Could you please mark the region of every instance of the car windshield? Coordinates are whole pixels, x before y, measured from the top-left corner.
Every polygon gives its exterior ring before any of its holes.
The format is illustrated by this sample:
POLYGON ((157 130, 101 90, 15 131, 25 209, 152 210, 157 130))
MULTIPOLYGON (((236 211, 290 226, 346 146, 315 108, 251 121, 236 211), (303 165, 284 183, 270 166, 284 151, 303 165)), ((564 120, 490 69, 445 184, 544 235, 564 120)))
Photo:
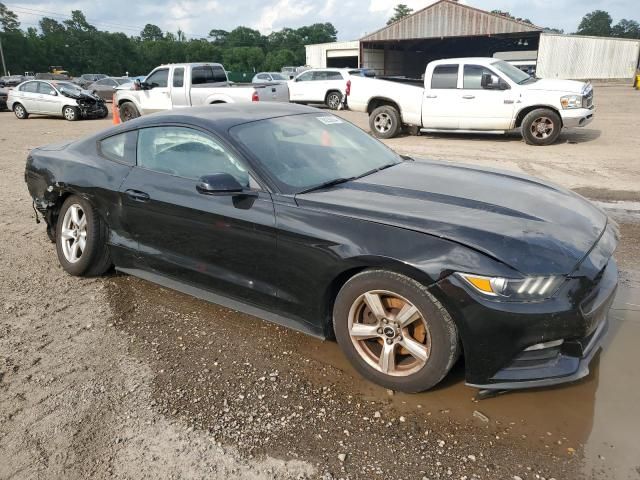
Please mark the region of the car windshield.
POLYGON ((239 125, 230 130, 232 137, 248 150, 262 166, 284 194, 300 193, 320 187, 331 182, 347 181, 402 162, 400 156, 380 142, 352 124, 333 115, 325 113, 312 113, 268 119, 239 125))
POLYGON ((509 63, 505 61, 499 61, 492 64, 492 66, 505 75, 514 82, 518 84, 522 84, 533 79, 532 77, 518 68, 509 63))
POLYGON ((70 82, 55 82, 54 85, 61 91, 68 91, 79 92, 83 89, 77 85, 70 82))
POLYGON ((121 79, 114 79, 114 81, 120 85, 122 85, 133 82, 134 81, 130 78, 125 78, 121 79))

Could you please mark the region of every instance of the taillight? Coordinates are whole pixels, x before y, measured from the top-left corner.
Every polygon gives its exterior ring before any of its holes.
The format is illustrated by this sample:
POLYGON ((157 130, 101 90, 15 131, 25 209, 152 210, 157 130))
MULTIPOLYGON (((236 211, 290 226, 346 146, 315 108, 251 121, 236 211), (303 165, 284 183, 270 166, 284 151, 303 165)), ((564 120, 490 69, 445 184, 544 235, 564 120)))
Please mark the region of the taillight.
POLYGON ((346 95, 349 96, 351 91, 351 80, 348 80, 346 86, 346 95))
POLYGON ((258 102, 259 100, 259 96, 257 91, 254 91, 252 97, 252 102, 258 102))

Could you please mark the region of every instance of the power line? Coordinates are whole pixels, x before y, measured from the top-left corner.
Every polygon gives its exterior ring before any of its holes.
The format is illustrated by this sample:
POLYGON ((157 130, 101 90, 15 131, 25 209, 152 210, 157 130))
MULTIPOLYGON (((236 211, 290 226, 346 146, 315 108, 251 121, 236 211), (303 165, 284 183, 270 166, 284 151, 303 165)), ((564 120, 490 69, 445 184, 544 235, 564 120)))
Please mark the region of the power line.
MULTIPOLYGON (((71 15, 60 12, 46 10, 34 9, 13 4, 8 4, 6 5, 17 11, 18 14, 35 16, 43 18, 46 17, 57 17, 60 19, 68 20, 73 18, 71 15)), ((124 30, 134 31, 138 33, 144 29, 144 27, 139 27, 104 21, 90 19, 86 18, 88 23, 94 26, 96 25, 124 30)), ((191 33, 189 32, 181 32, 186 36, 197 38, 205 38, 209 35, 191 33)), ((28 22, 20 22, 24 24, 28 22)))

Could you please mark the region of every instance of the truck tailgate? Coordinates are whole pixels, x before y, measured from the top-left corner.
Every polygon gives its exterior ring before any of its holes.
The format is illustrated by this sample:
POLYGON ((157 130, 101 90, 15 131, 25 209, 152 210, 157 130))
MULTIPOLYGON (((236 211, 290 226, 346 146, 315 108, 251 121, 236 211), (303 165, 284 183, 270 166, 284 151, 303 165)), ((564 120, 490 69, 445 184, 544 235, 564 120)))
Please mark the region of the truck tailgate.
POLYGON ((263 84, 252 84, 258 94, 259 101, 264 101, 285 102, 289 102, 289 91, 287 83, 265 83, 263 84))

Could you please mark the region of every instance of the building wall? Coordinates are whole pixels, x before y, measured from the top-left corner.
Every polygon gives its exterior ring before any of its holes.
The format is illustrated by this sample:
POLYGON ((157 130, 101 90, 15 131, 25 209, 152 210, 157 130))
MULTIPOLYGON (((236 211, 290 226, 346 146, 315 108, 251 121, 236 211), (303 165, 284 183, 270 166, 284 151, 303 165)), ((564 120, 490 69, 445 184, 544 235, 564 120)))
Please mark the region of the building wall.
POLYGON ((327 57, 329 56, 333 58, 344 57, 359 56, 359 41, 349 41, 345 42, 337 42, 320 44, 306 45, 306 65, 312 68, 326 68, 327 64, 327 57))
POLYGON ((541 34, 536 73, 540 78, 587 79, 631 79, 637 70, 640 51, 640 40, 628 40, 597 37, 588 37, 569 35, 541 34))

